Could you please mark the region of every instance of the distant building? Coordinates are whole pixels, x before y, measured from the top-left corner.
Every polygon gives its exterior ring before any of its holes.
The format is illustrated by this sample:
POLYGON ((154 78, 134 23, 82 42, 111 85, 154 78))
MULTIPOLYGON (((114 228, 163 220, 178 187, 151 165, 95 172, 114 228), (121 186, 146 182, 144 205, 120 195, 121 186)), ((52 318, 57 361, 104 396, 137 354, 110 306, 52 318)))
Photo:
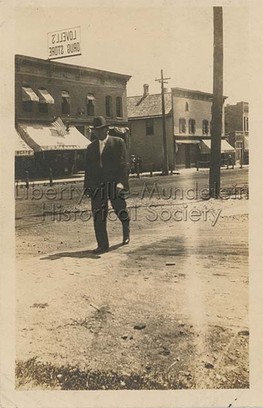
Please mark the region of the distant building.
POLYGON ((225 108, 225 125, 226 135, 230 144, 235 148, 236 152, 236 159, 247 165, 249 158, 248 159, 249 151, 249 103, 242 101, 232 105, 227 105, 225 108))
MULTIPOLYGON (((185 167, 187 168, 197 166, 198 161, 210 161, 211 135, 211 112, 213 95, 209 93, 181 88, 172 88, 170 92, 165 91, 165 110, 167 143, 170 169, 185 167)), ((162 105, 161 100, 161 94, 150 95, 148 85, 144 85, 144 91, 142 96, 127 97, 128 119, 131 132, 131 154, 138 155, 142 158, 142 166, 144 171, 154 170, 158 170, 162 169, 163 155, 162 105)), ((233 155, 234 149, 223 139, 224 133, 224 111, 223 109, 222 126, 222 138, 221 147, 222 159, 225 154, 229 154, 233 155)), ((222 100, 225 101, 226 97, 222 100)))
POLYGON ((121 135, 126 133, 128 124, 126 100, 126 86, 130 76, 96 69, 20 55, 15 55, 15 118, 16 128, 20 136, 34 152, 34 162, 30 169, 31 174, 40 175, 44 177, 48 175, 51 167, 53 174, 66 174, 82 169, 84 164, 84 155, 86 148, 90 141, 92 125, 94 116, 104 116, 109 124, 115 127, 112 131, 121 135))
MULTIPOLYGON (((128 120, 131 133, 130 152, 131 154, 141 158, 141 165, 142 171, 161 170, 163 162, 163 146, 162 123, 162 107, 161 94, 149 94, 149 86, 144 83, 143 94, 144 95, 138 96, 127 97, 128 120)), ((165 99, 166 129, 169 161, 169 167, 173 169, 174 163, 174 143, 172 135, 173 131, 172 106, 171 101, 171 93, 165 92, 165 99)))

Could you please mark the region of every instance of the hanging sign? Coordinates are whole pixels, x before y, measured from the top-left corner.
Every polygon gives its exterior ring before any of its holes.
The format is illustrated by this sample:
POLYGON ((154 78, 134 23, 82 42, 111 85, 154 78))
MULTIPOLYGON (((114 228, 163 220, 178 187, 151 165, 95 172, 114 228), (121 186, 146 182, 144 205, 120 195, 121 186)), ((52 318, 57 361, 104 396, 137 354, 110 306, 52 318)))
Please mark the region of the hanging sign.
POLYGON ((81 55, 80 31, 80 27, 74 27, 72 28, 66 29, 48 33, 48 60, 80 55, 81 55))

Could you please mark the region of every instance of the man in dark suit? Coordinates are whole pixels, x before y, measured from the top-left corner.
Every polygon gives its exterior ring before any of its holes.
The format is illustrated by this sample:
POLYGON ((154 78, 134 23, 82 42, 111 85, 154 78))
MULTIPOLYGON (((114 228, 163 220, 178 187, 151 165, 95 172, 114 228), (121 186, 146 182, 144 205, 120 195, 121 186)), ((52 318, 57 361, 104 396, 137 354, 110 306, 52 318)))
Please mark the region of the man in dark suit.
POLYGON ((108 126, 104 117, 100 116, 95 118, 93 123, 96 139, 87 147, 85 176, 84 187, 86 194, 91 197, 91 204, 96 238, 98 246, 93 252, 99 254, 109 251, 109 244, 107 230, 108 200, 110 200, 112 206, 119 219, 122 223, 123 233, 123 245, 128 244, 130 240, 129 217, 126 207, 125 197, 125 193, 128 189, 128 169, 126 147, 124 142, 121 138, 108 135, 108 126))

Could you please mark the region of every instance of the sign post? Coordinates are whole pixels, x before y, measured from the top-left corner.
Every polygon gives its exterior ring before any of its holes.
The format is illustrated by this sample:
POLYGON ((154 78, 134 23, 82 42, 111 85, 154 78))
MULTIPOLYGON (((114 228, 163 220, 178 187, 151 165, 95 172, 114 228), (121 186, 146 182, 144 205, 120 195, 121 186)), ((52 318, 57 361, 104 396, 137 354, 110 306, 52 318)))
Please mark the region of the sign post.
POLYGON ((51 60, 55 59, 68 57, 72 56, 81 55, 80 27, 75 27, 67 29, 61 30, 48 33, 47 37, 48 41, 48 59, 51 60))

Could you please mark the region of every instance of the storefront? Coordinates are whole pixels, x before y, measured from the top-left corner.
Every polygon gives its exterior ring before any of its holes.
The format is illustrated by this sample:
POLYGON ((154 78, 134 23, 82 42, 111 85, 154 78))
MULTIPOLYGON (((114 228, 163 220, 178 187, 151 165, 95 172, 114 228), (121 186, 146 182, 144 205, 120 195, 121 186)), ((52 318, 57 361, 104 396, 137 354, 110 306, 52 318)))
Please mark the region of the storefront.
POLYGON ((184 140, 175 140, 175 159, 176 167, 178 168, 183 167, 188 168, 195 167, 198 159, 199 159, 199 149, 198 147, 200 143, 200 140, 196 139, 186 139, 184 140))
POLYGON ((70 126, 67 130, 60 118, 59 117, 56 121, 49 124, 37 123, 19 122, 17 128, 20 135, 23 140, 34 152, 34 165, 30 172, 30 178, 41 177, 46 178, 50 176, 59 176, 63 175, 67 176, 80 170, 84 170, 84 161, 86 148, 91 142, 77 130, 75 126, 70 126))
MULTIPOLYGON (((222 139, 221 142, 221 165, 226 165, 230 164, 231 165, 235 164, 235 150, 226 140, 222 139)), ((201 142, 199 146, 200 151, 200 155, 199 164, 203 166, 204 167, 209 167, 210 163, 211 145, 211 139, 203 139, 199 142, 201 142)))
POLYGON ((34 152, 24 141, 15 129, 15 179, 26 179, 28 174, 33 171, 34 165, 34 152))

